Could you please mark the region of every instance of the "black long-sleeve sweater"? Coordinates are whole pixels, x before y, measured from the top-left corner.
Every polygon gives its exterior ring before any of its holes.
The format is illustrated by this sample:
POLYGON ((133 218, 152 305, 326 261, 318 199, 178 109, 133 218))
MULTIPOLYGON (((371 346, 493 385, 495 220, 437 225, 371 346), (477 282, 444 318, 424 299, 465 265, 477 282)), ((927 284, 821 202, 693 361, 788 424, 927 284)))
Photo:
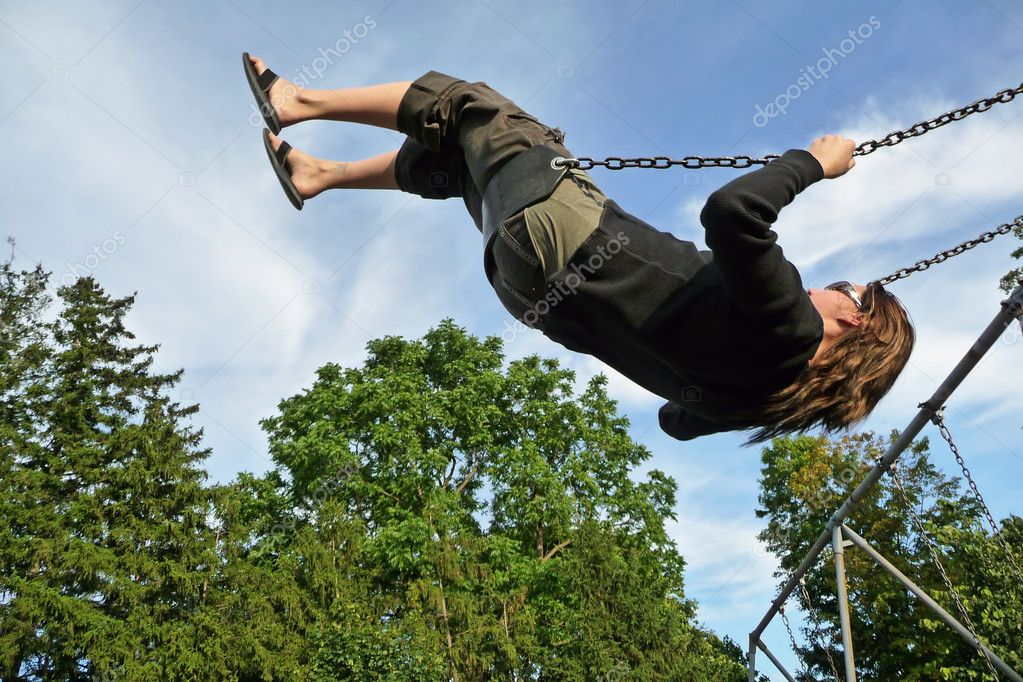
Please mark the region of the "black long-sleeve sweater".
POLYGON ((812 358, 823 339, 823 322, 804 288, 799 272, 786 258, 771 227, 781 210, 800 192, 824 177, 821 165, 808 151, 793 149, 763 167, 735 179, 710 195, 700 216, 709 252, 650 226, 609 199, 599 226, 551 284, 573 285, 571 294, 556 302, 542 324, 543 333, 567 347, 596 356, 626 376, 669 401, 659 411, 659 425, 667 433, 683 441, 714 432, 751 427, 749 412, 755 414, 769 394, 791 383, 812 358))

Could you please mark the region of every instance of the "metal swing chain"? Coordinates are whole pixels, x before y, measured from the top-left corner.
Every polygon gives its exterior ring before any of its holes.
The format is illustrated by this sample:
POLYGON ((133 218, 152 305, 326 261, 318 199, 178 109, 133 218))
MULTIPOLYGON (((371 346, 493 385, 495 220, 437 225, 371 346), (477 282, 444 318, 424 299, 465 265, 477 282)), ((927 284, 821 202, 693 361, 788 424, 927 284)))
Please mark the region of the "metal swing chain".
MULTIPOLYGON (((785 612, 785 606, 783 603, 779 608, 779 613, 789 638, 792 650, 798 657, 799 651, 790 622, 785 612)), ((809 671, 805 661, 801 661, 803 669, 808 673, 809 671)))
POLYGON ((859 145, 853 155, 863 155, 871 153, 880 147, 892 146, 912 137, 916 137, 932 130, 943 126, 951 122, 961 120, 975 113, 985 112, 997 103, 1007 103, 1023 92, 1023 83, 1013 88, 1003 89, 991 97, 980 99, 970 104, 951 111, 929 120, 919 122, 904 130, 892 132, 879 140, 870 140, 859 145))
MULTIPOLYGON (((630 158, 608 157, 603 160, 596 160, 590 157, 580 157, 556 160, 558 167, 566 166, 586 170, 599 166, 612 170, 635 168, 667 169, 676 166, 691 169, 724 167, 742 169, 757 165, 765 165, 780 155, 767 155, 761 158, 740 155, 719 157, 686 156, 679 160, 664 156, 630 158)), ((890 147, 910 138, 916 137, 954 121, 961 120, 972 114, 986 111, 998 103, 1007 103, 1023 92, 1023 82, 1019 86, 1002 90, 991 97, 978 100, 968 105, 945 113, 934 118, 916 123, 906 129, 892 132, 878 140, 868 140, 858 145, 853 155, 860 156, 869 154, 882 147, 890 147)))
MULTIPOLYGON (((587 157, 555 159, 556 167, 572 167, 587 171, 598 165, 613 171, 630 168, 666 169, 676 166, 691 169, 724 167, 742 169, 757 165, 764 165, 780 157, 776 155, 767 155, 761 158, 741 155, 718 157, 686 156, 679 160, 664 156, 630 158, 608 157, 602 161, 587 157)), ((1016 87, 1004 89, 992 96, 942 114, 934 118, 918 122, 906 129, 894 131, 879 139, 865 141, 856 147, 853 156, 867 155, 882 147, 894 146, 907 139, 919 136, 952 122, 961 120, 975 113, 985 112, 998 103, 1007 103, 1023 92, 1023 83, 1016 87)), ((902 268, 887 276, 875 281, 883 286, 928 268, 1009 232, 1014 226, 1023 227, 1023 214, 1010 224, 1006 224, 946 251, 942 251, 931 258, 919 261, 912 266, 902 268)))
POLYGON ((982 646, 979 636, 959 595, 952 583, 938 555, 938 551, 919 516, 913 508, 896 468, 894 461, 888 470, 908 512, 912 518, 917 529, 927 546, 932 561, 939 571, 940 576, 951 596, 966 626, 973 638, 976 646, 976 651, 982 655, 989 670, 996 681, 1000 680, 992 662, 982 646))
POLYGON ((999 236, 1009 233, 1014 227, 1023 229, 1023 214, 1015 218, 1012 223, 1005 223, 990 231, 983 233, 976 238, 964 242, 950 249, 940 252, 930 259, 924 259, 909 267, 902 268, 876 281, 882 285, 886 285, 909 276, 914 273, 928 269, 932 265, 940 263, 971 249, 982 243, 987 243, 999 236))
POLYGON ((610 170, 621 170, 627 168, 640 168, 667 169, 677 165, 687 169, 716 168, 728 168, 743 169, 758 165, 764 165, 781 156, 772 154, 757 159, 746 155, 717 157, 687 156, 680 159, 675 159, 665 156, 631 158, 609 157, 603 160, 596 160, 590 157, 578 157, 556 160, 559 168, 563 166, 585 170, 589 170, 597 166, 601 166, 610 170))
POLYGON ((805 577, 801 577, 799 583, 804 601, 806 602, 808 612, 815 626, 815 635, 826 654, 832 672, 836 681, 841 682, 837 668, 831 652, 831 646, 834 642, 833 635, 830 642, 826 642, 823 633, 823 628, 809 594, 808 590, 806 586, 805 577))
POLYGON ((1012 566, 1017 577, 1023 585, 1023 572, 1014 554, 1008 544, 1000 527, 991 513, 952 437, 950 432, 944 422, 943 416, 943 410, 939 409, 933 415, 932 421, 938 428, 941 435, 948 445, 984 514, 994 536, 1001 547, 1007 559, 1012 566))

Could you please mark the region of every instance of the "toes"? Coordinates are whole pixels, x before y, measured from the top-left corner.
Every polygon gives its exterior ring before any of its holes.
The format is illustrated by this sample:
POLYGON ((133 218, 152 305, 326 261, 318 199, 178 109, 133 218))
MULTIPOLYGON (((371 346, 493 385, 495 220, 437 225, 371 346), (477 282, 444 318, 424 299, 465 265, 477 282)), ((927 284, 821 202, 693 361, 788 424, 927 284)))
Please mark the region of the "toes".
POLYGON ((274 151, 278 150, 283 142, 283 140, 273 133, 271 132, 268 133, 271 144, 274 151))
MULTIPOLYGON (((292 173, 294 170, 293 163, 299 153, 293 146, 287 155, 283 165, 292 173)), ((269 132, 269 137, 273 151, 276 153, 284 142, 284 140, 271 132, 269 132)))

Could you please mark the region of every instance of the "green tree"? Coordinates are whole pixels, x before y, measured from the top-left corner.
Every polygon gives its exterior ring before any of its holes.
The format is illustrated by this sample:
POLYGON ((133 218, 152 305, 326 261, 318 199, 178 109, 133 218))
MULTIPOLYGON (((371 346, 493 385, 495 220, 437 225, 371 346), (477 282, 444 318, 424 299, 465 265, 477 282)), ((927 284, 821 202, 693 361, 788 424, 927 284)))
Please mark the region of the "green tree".
POLYGON ((18 536, 28 534, 35 520, 32 513, 32 493, 21 480, 29 476, 21 471, 18 453, 23 457, 38 457, 43 447, 33 439, 38 418, 38 382, 44 373, 49 351, 42 328, 42 316, 49 300, 46 294, 47 275, 40 267, 31 272, 19 272, 13 269, 11 259, 0 262, 0 484, 0 518, 4 522, 0 527, 0 659, 0 679, 18 679, 22 665, 33 656, 35 633, 30 623, 20 618, 12 583, 20 577, 39 572, 38 565, 25 555, 17 556, 14 545, 18 536))
POLYGON ((576 398, 571 373, 535 356, 504 365, 501 341, 471 337, 447 320, 416 342, 388 336, 370 343, 368 360, 357 370, 326 365, 310 390, 281 402, 277 416, 263 421, 278 468, 259 477, 244 473, 229 484, 205 487, 200 433, 186 423, 198 406, 183 407, 166 396, 181 376, 153 371, 154 346, 137 345, 123 323, 134 298, 111 298, 89 277, 47 295, 48 272, 15 272, 10 260, 0 263, 0 600, 0 677, 5 680, 166 679, 273 680, 691 679, 736 681, 746 678, 737 646, 699 628, 683 589, 684 561, 663 528, 675 504, 675 482, 656 470, 636 476, 650 453, 632 441, 599 376, 576 398))
POLYGON ((390 336, 370 342, 362 368, 322 367, 312 388, 281 402, 277 415, 264 421, 284 497, 295 516, 270 535, 273 554, 298 553, 297 564, 320 566, 299 579, 308 587, 315 585, 316 672, 324 679, 650 679, 741 680, 745 673, 732 650, 693 624, 693 605, 683 597, 683 561, 663 527, 675 504, 675 482, 655 469, 638 482, 631 475, 650 453, 627 436, 628 422, 606 396, 604 376, 593 378, 580 398, 573 397, 573 373, 535 356, 511 362, 504 372, 501 340, 493 336, 481 341, 446 319, 417 342, 390 336), (347 583, 351 598, 363 600, 341 604, 337 590, 347 583))
MULTIPOLYGON (((1023 266, 1010 271, 1001 279, 1000 286, 1001 290, 1006 293, 1010 293, 1018 286, 1023 285, 1023 266)), ((1023 240, 1023 225, 1018 224, 1013 228, 1013 232, 1018 239, 1023 240)), ((1023 260, 1023 246, 1020 246, 1010 254, 1013 258, 1023 260)))
POLYGON ((152 372, 153 346, 129 345, 134 336, 122 324, 134 298, 111 299, 88 277, 56 291, 61 307, 53 319, 45 320, 47 275, 41 271, 15 273, 9 260, 0 268, 0 317, 4 321, 0 399, 3 420, 0 430, 0 506, 4 521, 0 531, 0 669, 4 679, 80 679, 116 671, 124 680, 191 676, 211 671, 189 617, 200 605, 202 576, 216 560, 205 532, 210 505, 200 464, 208 452, 197 447, 201 434, 182 424, 197 408, 180 406, 164 395, 181 375, 152 372))
MULTIPOLYGON (((286 485, 273 472, 261 478, 243 472, 232 483, 215 486, 212 492, 214 511, 213 526, 218 565, 210 574, 202 609, 192 620, 202 624, 209 656, 222 662, 224 672, 215 679, 260 680, 308 680, 312 657, 308 631, 315 617, 315 579, 322 574, 322 566, 310 560, 329 552, 330 544, 313 537, 314 552, 294 549, 283 543, 308 544, 309 530, 300 535, 290 533, 288 499, 281 494, 286 485), (312 576, 312 581, 304 580, 303 576, 312 576)), ((338 589, 336 599, 347 600, 354 597, 350 592, 338 589)), ((335 564, 342 557, 340 553, 332 559, 335 564)))
MULTIPOLYGON (((1012 666, 1023 662, 1019 635, 1023 614, 1023 590, 1012 579, 998 543, 982 526, 983 516, 973 496, 963 493, 958 481, 943 474, 930 463, 927 438, 914 442, 898 460, 898 471, 910 503, 909 509, 890 476, 883 477, 845 522, 954 615, 962 620, 908 509, 915 510, 933 541, 978 633, 1012 666)), ((862 552, 851 547, 845 553, 853 635, 858 670, 863 680, 987 680, 987 667, 973 649, 862 552)), ((763 452, 759 515, 769 520, 761 538, 780 559, 780 576, 788 575, 820 533, 831 515, 898 435, 893 432, 887 440, 870 432, 834 439, 806 436, 775 439, 763 452)), ((820 640, 812 624, 805 631, 807 646, 799 651, 812 679, 833 679, 825 648, 841 666, 834 565, 828 552, 807 575, 807 591, 823 625, 820 640)), ((1004 535, 1019 556, 1021 548, 1018 519, 1007 520, 1004 535)))

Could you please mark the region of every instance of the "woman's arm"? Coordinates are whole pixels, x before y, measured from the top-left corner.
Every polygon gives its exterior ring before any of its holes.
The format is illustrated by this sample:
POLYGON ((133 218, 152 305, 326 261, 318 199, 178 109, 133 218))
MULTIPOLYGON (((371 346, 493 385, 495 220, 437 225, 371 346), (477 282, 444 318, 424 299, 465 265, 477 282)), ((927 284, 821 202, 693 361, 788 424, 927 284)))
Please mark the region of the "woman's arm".
POLYGON ((740 310, 752 316, 770 316, 788 311, 804 291, 798 271, 785 258, 781 247, 776 244, 777 234, 771 228, 782 208, 792 202, 796 195, 818 180, 841 176, 853 166, 852 153, 855 147, 853 141, 835 136, 826 136, 814 141, 809 150, 792 149, 762 168, 735 179, 710 195, 700 217, 706 232, 706 239, 730 296, 740 310))
POLYGON ((676 403, 669 401, 662 405, 659 411, 659 427, 667 434, 679 440, 691 440, 701 436, 731 430, 730 427, 702 417, 686 410, 676 403))

